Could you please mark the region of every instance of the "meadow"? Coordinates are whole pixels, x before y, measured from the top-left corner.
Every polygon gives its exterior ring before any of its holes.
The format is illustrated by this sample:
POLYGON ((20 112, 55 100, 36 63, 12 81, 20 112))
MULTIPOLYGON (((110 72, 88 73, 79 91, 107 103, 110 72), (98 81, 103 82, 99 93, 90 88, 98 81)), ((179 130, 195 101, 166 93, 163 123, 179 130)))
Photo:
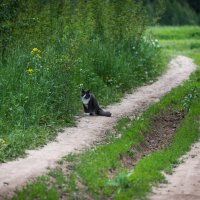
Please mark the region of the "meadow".
POLYGON ((2 20, 0 27, 1 32, 0 43, 0 154, 0 163, 25 155, 25 149, 32 149, 43 145, 54 138, 63 127, 75 125, 74 116, 83 113, 80 98, 80 92, 82 88, 89 89, 95 94, 101 105, 107 105, 120 99, 125 92, 155 79, 163 70, 160 47, 151 35, 145 33, 148 22, 147 15, 142 4, 127 0, 123 2, 123 6, 115 1, 101 1, 95 0, 91 2, 80 1, 76 2, 70 0, 45 2, 47 1, 29 1, 23 2, 6 1, 0 4, 2 20))
POLYGON ((95 148, 79 154, 72 154, 68 155, 59 162, 60 166, 56 169, 52 170, 45 176, 40 177, 35 181, 30 183, 15 195, 12 199, 31 199, 35 198, 44 199, 58 199, 66 196, 70 199, 92 198, 97 199, 145 199, 147 194, 151 191, 151 186, 166 181, 161 173, 163 170, 167 173, 171 173, 173 168, 181 162, 177 159, 189 150, 191 144, 199 139, 199 122, 198 122, 200 110, 199 104, 200 100, 200 85, 199 81, 200 73, 200 47, 199 43, 200 39, 200 27, 155 27, 148 29, 158 41, 167 60, 179 54, 191 57, 198 66, 197 71, 192 74, 189 80, 184 82, 184 84, 174 89, 161 99, 160 102, 153 105, 139 117, 133 120, 126 118, 121 119, 115 127, 115 133, 107 133, 108 137, 105 143, 99 145, 95 148), (143 142, 144 136, 150 134, 152 127, 152 119, 158 118, 162 115, 166 115, 169 113, 184 113, 184 118, 181 119, 179 128, 176 130, 176 134, 171 140, 170 145, 158 151, 149 153, 151 154, 142 158, 136 163, 134 170, 126 167, 122 164, 122 157, 125 156, 130 158, 134 158, 135 154, 132 150, 143 142), (120 138, 116 138, 116 133, 123 136, 120 138))

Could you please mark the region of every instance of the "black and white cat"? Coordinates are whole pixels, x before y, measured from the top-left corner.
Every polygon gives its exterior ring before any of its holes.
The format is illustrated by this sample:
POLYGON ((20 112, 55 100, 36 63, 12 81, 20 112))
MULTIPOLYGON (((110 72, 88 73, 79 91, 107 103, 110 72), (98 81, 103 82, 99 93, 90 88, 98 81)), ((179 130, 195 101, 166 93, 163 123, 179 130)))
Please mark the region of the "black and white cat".
POLYGON ((83 104, 84 110, 85 113, 89 113, 91 115, 95 115, 111 117, 111 113, 107 111, 103 111, 99 106, 97 101, 94 95, 90 93, 90 91, 88 90, 86 91, 82 89, 81 96, 81 100, 83 104))

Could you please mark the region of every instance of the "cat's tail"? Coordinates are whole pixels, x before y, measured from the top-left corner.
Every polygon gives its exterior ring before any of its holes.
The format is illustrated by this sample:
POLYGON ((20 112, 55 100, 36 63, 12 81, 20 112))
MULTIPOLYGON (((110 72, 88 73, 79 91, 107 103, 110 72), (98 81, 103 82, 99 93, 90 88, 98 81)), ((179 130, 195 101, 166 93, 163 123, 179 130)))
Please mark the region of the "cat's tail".
POLYGON ((101 108, 99 111, 98 109, 97 115, 102 116, 111 117, 111 113, 108 111, 103 111, 101 108))

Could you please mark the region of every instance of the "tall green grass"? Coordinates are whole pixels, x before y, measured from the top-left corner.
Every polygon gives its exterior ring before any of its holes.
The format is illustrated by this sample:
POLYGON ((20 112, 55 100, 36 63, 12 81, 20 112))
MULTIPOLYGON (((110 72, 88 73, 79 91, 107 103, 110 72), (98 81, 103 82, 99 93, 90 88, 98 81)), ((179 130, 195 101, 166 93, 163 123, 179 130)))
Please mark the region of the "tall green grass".
POLYGON ((153 80, 162 70, 162 62, 160 58, 160 49, 158 45, 148 33, 144 38, 147 19, 141 3, 128 0, 122 2, 108 1, 70 1, 72 0, 46 2, 47 1, 32 1, 30 0, 25 3, 21 2, 14 5, 10 0, 1 4, 3 20, 1 28, 3 33, 0 41, 3 45, 0 51, 1 56, 0 65, 0 137, 7 144, 0 154, 0 162, 4 162, 9 159, 13 159, 23 154, 26 150, 43 144, 49 140, 54 138, 60 127, 72 125, 74 121, 72 116, 82 113, 82 107, 79 96, 80 90, 82 88, 90 89, 96 96, 100 104, 106 105, 119 99, 125 91, 153 80))

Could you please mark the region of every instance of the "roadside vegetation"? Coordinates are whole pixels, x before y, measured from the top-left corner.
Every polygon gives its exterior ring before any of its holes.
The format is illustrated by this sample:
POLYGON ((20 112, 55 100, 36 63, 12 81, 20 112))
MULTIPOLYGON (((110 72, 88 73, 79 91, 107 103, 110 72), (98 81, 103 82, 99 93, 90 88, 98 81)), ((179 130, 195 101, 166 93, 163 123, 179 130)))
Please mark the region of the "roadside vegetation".
POLYGON ((151 186, 165 181, 161 171, 171 173, 174 167, 181 162, 179 158, 188 151, 191 145, 199 139, 200 87, 200 28, 198 27, 156 27, 149 30, 157 39, 168 59, 180 54, 191 57, 198 66, 197 71, 192 74, 189 80, 184 82, 184 84, 174 89, 141 115, 132 120, 124 118, 119 121, 113 131, 106 134, 105 140, 99 145, 81 154, 70 154, 61 160, 57 169, 51 170, 48 175, 37 178, 37 180, 28 184, 11 199, 57 199, 61 198, 74 199, 88 199, 92 198, 97 199, 144 199, 151 190, 151 186), (170 133, 165 133, 157 131, 159 126, 166 122, 170 133), (161 144, 160 145, 150 148, 155 143, 161 144), (165 143, 160 143, 160 139, 165 143), (170 136, 163 136, 168 134, 170 136))
POLYGON ((80 100, 80 92, 81 88, 89 89, 94 93, 101 104, 106 105, 118 100, 126 92, 133 88, 153 80, 163 71, 160 47, 151 35, 145 33, 149 19, 142 4, 134 1, 126 0, 122 3, 114 1, 99 0, 87 1, 73 1, 69 0, 61 1, 21 1, 3 0, 0 4, 0 13, 1 17, 0 30, 0 132, 0 162, 14 159, 25 154, 25 150, 41 146, 50 140, 54 139, 60 129, 74 124, 74 116, 82 112, 82 106, 80 100))

